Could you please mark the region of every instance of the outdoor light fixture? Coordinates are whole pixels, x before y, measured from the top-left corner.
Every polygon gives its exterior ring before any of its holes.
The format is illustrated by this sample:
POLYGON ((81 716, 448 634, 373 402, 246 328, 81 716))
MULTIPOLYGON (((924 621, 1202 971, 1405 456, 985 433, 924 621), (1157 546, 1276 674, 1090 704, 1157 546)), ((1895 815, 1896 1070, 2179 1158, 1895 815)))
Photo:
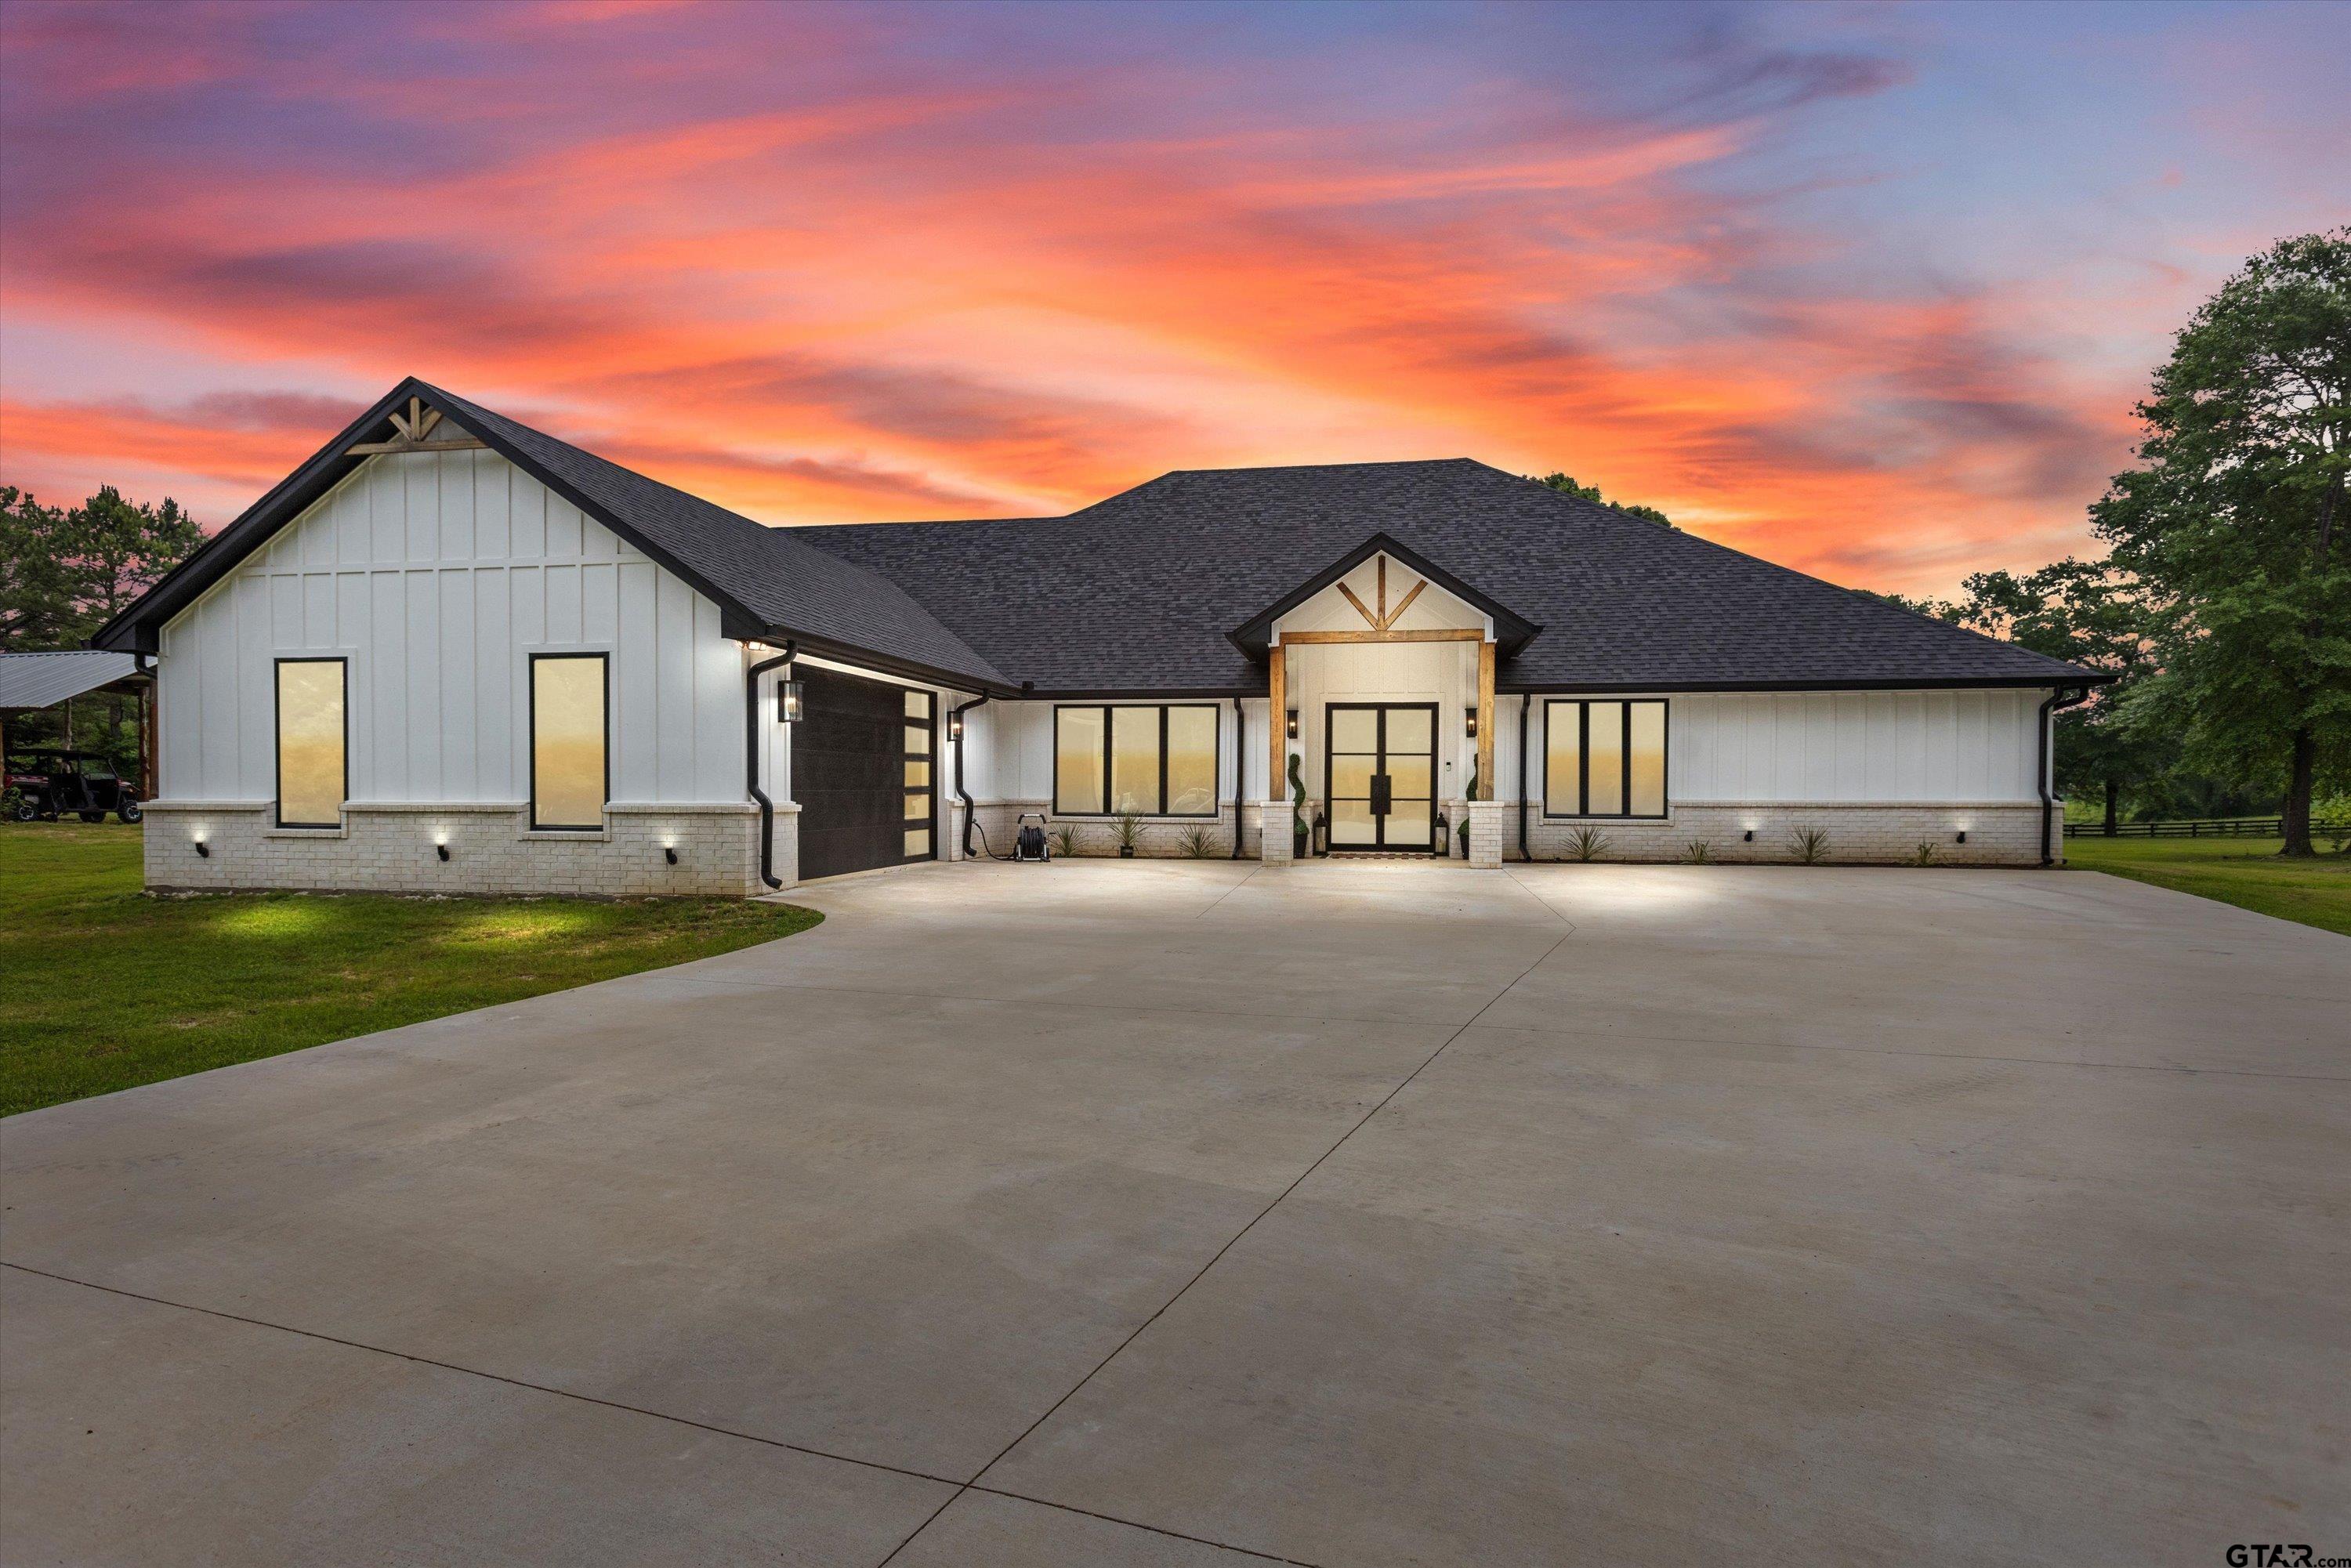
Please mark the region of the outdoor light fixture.
POLYGON ((664 845, 664 852, 666 862, 674 866, 678 863, 677 852, 674 845, 664 845))
POLYGON ((1956 835, 1956 841, 1963 845, 1967 841, 1967 830, 1959 830, 1956 835))
POLYGON ((1744 831, 1742 841, 1751 842, 1754 838, 1754 831, 1751 828, 1744 831))
POLYGON ((1465 708, 1466 737, 1473 739, 1477 738, 1479 731, 1479 710, 1474 705, 1465 708))
POLYGON ((445 862, 451 859, 449 848, 445 842, 436 842, 435 851, 437 857, 441 862, 445 862))
POLYGON ((1290 739, 1296 740, 1300 735, 1300 710, 1294 707, 1287 709, 1286 718, 1287 722, 1287 735, 1290 739))
POLYGON ((200 831, 192 835, 193 846, 200 858, 209 858, 209 849, 204 833, 200 831))
POLYGON ((803 710, 803 683, 798 679, 787 679, 778 683, 778 708, 779 723, 795 724, 801 720, 803 710))

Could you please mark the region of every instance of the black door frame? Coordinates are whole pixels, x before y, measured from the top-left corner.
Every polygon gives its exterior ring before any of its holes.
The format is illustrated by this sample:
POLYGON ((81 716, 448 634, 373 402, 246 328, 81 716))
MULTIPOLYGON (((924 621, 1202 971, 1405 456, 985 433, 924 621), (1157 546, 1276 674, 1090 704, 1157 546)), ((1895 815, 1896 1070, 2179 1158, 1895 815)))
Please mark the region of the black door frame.
POLYGON ((1435 828, 1438 794, 1437 754, 1440 705, 1436 702, 1371 702, 1325 703, 1323 763, 1324 792, 1322 802, 1326 824, 1326 841, 1331 853, 1416 853, 1435 856, 1435 828), (1374 810, 1375 841, 1370 844, 1341 845, 1336 840, 1332 768, 1332 715, 1341 710, 1374 712, 1376 756, 1373 801, 1380 800, 1379 783, 1386 778, 1386 766, 1392 751, 1387 743, 1387 714, 1392 711, 1421 711, 1429 714, 1429 790, 1427 817, 1416 843, 1394 845, 1385 841, 1388 813, 1374 810))

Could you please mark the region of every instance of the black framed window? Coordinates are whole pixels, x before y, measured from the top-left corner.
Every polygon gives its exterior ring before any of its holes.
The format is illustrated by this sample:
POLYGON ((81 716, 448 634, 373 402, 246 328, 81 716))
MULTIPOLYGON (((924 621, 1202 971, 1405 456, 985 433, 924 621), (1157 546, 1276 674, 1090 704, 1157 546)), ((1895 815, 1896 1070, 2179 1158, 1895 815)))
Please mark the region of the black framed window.
POLYGON ((347 661, 340 656, 285 658, 275 661, 276 821, 282 828, 339 828, 347 790, 348 757, 347 661))
POLYGON ((1065 705, 1055 706, 1054 813, 1059 816, 1121 815, 1214 818, 1217 814, 1222 709, 1215 704, 1193 705, 1065 705))
POLYGON ((1662 818, 1667 814, 1667 703, 1663 700, 1594 699, 1553 699, 1545 703, 1545 816, 1662 818))
POLYGON ((600 831, 609 796, 609 730, 608 660, 603 653, 533 653, 530 660, 531 826, 534 830, 600 831))

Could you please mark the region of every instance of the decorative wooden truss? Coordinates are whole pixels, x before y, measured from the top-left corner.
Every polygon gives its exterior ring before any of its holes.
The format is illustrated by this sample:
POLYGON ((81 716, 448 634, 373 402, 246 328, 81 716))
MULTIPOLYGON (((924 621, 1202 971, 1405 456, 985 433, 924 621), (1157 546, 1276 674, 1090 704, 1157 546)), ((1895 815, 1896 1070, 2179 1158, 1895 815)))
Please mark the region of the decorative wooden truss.
POLYGON ((444 419, 440 411, 426 407, 420 397, 411 396, 405 415, 395 408, 389 416, 397 434, 391 441, 361 442, 346 448, 346 455, 357 456, 406 453, 487 449, 484 442, 470 436, 447 436, 433 440, 432 434, 444 419))
POLYGON ((1416 580, 1392 610, 1387 606, 1386 558, 1384 553, 1376 560, 1378 609, 1376 612, 1364 602, 1343 580, 1337 583, 1338 591, 1364 617, 1374 631, 1387 632, 1427 585, 1426 578, 1416 580))

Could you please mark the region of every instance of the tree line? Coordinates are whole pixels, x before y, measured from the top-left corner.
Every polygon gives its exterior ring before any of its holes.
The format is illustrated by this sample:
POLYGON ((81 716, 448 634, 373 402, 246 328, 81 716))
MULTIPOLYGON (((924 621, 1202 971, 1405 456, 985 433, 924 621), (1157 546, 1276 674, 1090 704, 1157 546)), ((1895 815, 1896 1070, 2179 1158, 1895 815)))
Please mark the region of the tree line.
MULTIPOLYGON (((171 497, 158 504, 131 503, 110 485, 71 507, 47 505, 16 486, 0 485, 0 652, 74 649, 202 544, 204 536, 193 519, 171 497)), ((104 753, 126 774, 135 773, 138 740, 126 697, 109 693, 99 701, 16 716, 8 726, 9 746, 57 745, 104 753)))
POLYGON ((2221 814, 2255 801, 2279 801, 2287 855, 2311 855, 2313 801, 2351 791, 2351 550, 2345 548, 2346 468, 2351 468, 2351 227, 2283 240, 2247 263, 2181 328, 2137 413, 2143 429, 2134 466, 2116 476, 2089 512, 2093 533, 2109 547, 2102 560, 2064 559, 2020 577, 2001 570, 1970 575, 1956 602, 1880 597, 2114 675, 2089 703, 2060 714, 2059 786, 2100 800, 2108 826, 2126 806, 2142 814, 2221 814))
MULTIPOLYGON (((2135 461, 2089 509, 2093 534, 2108 547, 2102 559, 2067 559, 2022 575, 1998 570, 1969 576, 1956 601, 1869 595, 2114 675, 2086 703, 2060 712, 2056 759, 2060 789, 2100 801, 2108 825, 2121 815, 2217 815, 2279 803, 2288 855, 2312 854, 2313 800, 2351 792, 2351 550, 2341 542, 2351 450, 2351 226, 2283 240, 2247 263, 2181 328, 2137 413, 2143 429, 2135 461)), ((135 505, 109 486, 74 507, 47 507, 16 486, 0 486, 0 650, 75 647, 203 542, 197 525, 173 500, 135 505)), ((1674 525, 1656 507, 1605 500, 1599 489, 1558 472, 1533 481, 1662 527, 1674 525)), ((98 729, 57 737, 129 758, 131 739, 118 700, 98 729)))

